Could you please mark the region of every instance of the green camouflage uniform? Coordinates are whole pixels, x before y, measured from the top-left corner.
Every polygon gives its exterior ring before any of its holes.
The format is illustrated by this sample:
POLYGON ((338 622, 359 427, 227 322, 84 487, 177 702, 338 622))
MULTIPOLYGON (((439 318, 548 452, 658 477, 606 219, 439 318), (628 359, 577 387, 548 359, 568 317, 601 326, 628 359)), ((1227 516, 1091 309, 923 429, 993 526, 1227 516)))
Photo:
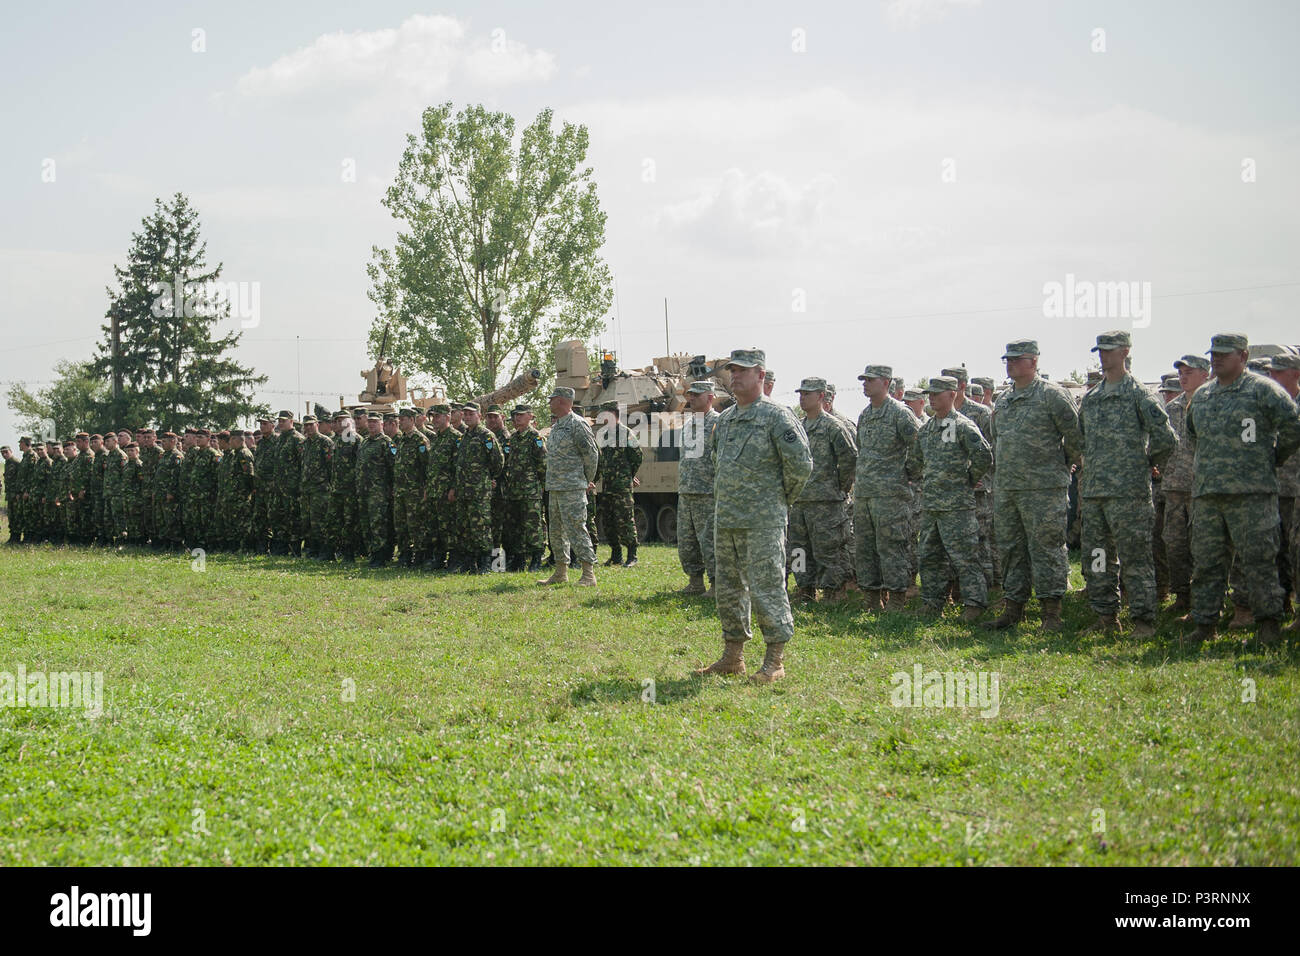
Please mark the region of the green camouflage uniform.
POLYGON ((155 511, 153 497, 154 480, 158 463, 162 456, 161 445, 156 444, 147 447, 141 446, 137 453, 142 466, 144 485, 144 497, 142 509, 143 538, 154 539, 158 537, 158 531, 155 521, 155 511))
POLYGON ((797 498, 814 469, 810 451, 802 426, 790 411, 761 395, 749 406, 732 405, 722 412, 714 429, 716 599, 724 640, 745 642, 752 638, 751 607, 758 620, 765 643, 784 643, 793 636, 793 619, 786 590, 784 539, 789 507, 797 498))
POLYGON ((359 517, 367 554, 387 560, 393 549, 392 502, 393 460, 395 456, 395 446, 387 436, 381 433, 375 436, 368 436, 358 449, 357 466, 357 479, 361 507, 359 517))
POLYGON ((330 500, 326 531, 329 549, 350 556, 361 550, 357 492, 357 472, 359 452, 362 440, 353 432, 350 437, 341 434, 336 437, 332 458, 329 490, 330 500))
POLYGON ((127 540, 133 543, 143 542, 145 533, 144 512, 146 501, 146 487, 144 477, 144 465, 138 456, 133 460, 128 456, 123 465, 123 493, 125 504, 127 540))
POLYGON ((1079 427, 1084 439, 1084 461, 1080 479, 1082 563, 1090 607, 1101 616, 1115 616, 1119 609, 1121 572, 1132 619, 1152 623, 1158 607, 1152 540, 1154 521, 1151 468, 1163 466, 1179 441, 1169 424, 1165 406, 1134 377, 1128 373, 1113 385, 1104 380, 1086 393, 1079 408, 1079 427))
POLYGON ((460 440, 455 463, 454 479, 455 503, 461 538, 461 547, 468 556, 481 556, 493 551, 492 506, 492 482, 502 474, 504 463, 502 446, 494 434, 480 423, 476 427, 467 430, 460 440))
POLYGON ((1191 588, 1192 616, 1200 623, 1217 623, 1234 554, 1249 591, 1250 606, 1256 621, 1276 620, 1282 612, 1283 596, 1276 569, 1279 540, 1276 467, 1286 461, 1300 446, 1300 419, 1296 404, 1279 384, 1247 370, 1228 386, 1212 379, 1196 391, 1187 410, 1186 429, 1194 450, 1193 514, 1191 528, 1192 575, 1191 588))
POLYGON ((70 514, 70 506, 71 462, 61 455, 56 457, 51 464, 49 491, 47 502, 47 520, 51 529, 50 533, 56 542, 66 541, 68 530, 68 518, 70 514))
POLYGON ((227 496, 222 509, 226 517, 228 544, 233 548, 253 546, 253 502, 256 485, 256 467, 254 453, 246 447, 236 449, 232 448, 223 458, 223 462, 227 485, 227 496))
POLYGON ((499 483, 505 504, 502 545, 508 555, 521 559, 540 557, 545 548, 545 529, 542 503, 547 469, 546 442, 532 426, 509 435, 504 447, 505 457, 503 476, 499 483))
POLYGON ((21 466, 21 458, 12 454, 10 458, 4 462, 4 475, 5 497, 10 536, 10 540, 17 541, 21 536, 21 524, 20 505, 21 497, 19 477, 19 473, 21 466))
POLYGON ((399 432, 395 439, 396 453, 393 469, 393 523, 396 545, 403 560, 414 560, 423 540, 423 516, 422 503, 426 493, 429 452, 429 441, 426 435, 418 429, 412 429, 409 434, 399 432))
MULTIPOLYGON (((492 491, 491 504, 493 550, 503 547, 507 511, 502 483, 498 481, 492 491)), ((487 429, 494 436, 495 442, 504 453, 510 438, 507 428, 503 427, 499 429, 487 429)), ((486 421, 483 426, 487 428, 486 421)))
POLYGON ((187 492, 188 512, 191 516, 191 522, 187 529, 187 541, 190 547, 207 548, 218 532, 214 525, 219 458, 215 450, 209 446, 208 448, 196 448, 190 471, 187 492))
POLYGON ((918 560, 924 604, 939 608, 946 602, 949 580, 949 566, 955 574, 965 607, 987 607, 987 577, 980 548, 975 489, 992 462, 991 448, 975 421, 954 410, 941 419, 937 414, 924 421, 908 456, 907 471, 920 479, 924 507, 921 520, 918 560))
POLYGON ((273 536, 279 547, 294 555, 299 554, 302 539, 301 486, 303 447, 306 439, 301 432, 291 428, 280 432, 275 444, 273 475, 275 492, 269 513, 273 536))
POLYGON ((121 448, 117 447, 110 451, 105 450, 104 487, 104 495, 106 514, 106 540, 116 544, 121 544, 128 532, 125 493, 125 467, 127 459, 121 448))
POLYGON ((599 459, 599 452, 590 424, 574 411, 552 423, 547 443, 546 489, 548 493, 548 519, 549 545, 557 564, 567 565, 571 546, 580 563, 595 563, 594 543, 587 529, 588 512, 587 484, 595 480, 599 459))
POLYGON ((1169 588, 1172 593, 1189 599, 1191 574, 1190 533, 1194 451, 1186 431, 1187 394, 1181 393, 1164 406, 1170 425, 1177 438, 1177 446, 1161 469, 1165 509, 1162 534, 1169 571, 1169 588))
POLYGON ((620 421, 612 425, 598 424, 594 431, 599 452, 596 480, 602 484, 596 500, 598 515, 597 523, 613 549, 624 546, 634 549, 638 540, 635 525, 632 481, 643 460, 643 454, 637 436, 620 421))
POLYGON ((448 492, 454 487, 455 467, 462 432, 449 424, 444 430, 435 433, 432 438, 427 479, 427 516, 430 553, 435 565, 442 566, 449 552, 459 553, 461 546, 458 536, 458 523, 455 505, 447 500, 448 492))
POLYGON ((196 547, 196 537, 198 530, 198 516, 194 510, 194 500, 190 493, 191 479, 198 449, 198 445, 192 445, 188 450, 184 451, 180 472, 181 511, 185 543, 190 547, 196 547))
POLYGON ((1064 388, 1037 376, 1026 388, 1007 388, 996 401, 991 426, 997 463, 994 504, 995 536, 1000 555, 1005 598, 1022 606, 1030 597, 1031 587, 1040 599, 1059 599, 1068 587, 1068 553, 1066 544, 1067 500, 1071 463, 1083 452, 1076 408, 1064 388))
POLYGON ((307 548, 313 553, 320 553, 328 549, 332 550, 327 524, 330 501, 331 460, 334 452, 334 443, 331 438, 319 433, 305 439, 302 445, 300 489, 301 527, 307 548))
POLYGON ((277 436, 266 436, 260 434, 254 456, 255 484, 251 530, 254 552, 261 553, 266 550, 273 536, 271 516, 274 511, 275 489, 275 462, 279 445, 277 436))
POLYGON ((96 538, 100 542, 106 541, 108 528, 107 507, 104 491, 105 485, 105 477, 107 461, 106 448, 102 447, 95 457, 95 467, 91 487, 93 501, 92 506, 92 512, 96 538))
POLYGON ((94 505, 92 490, 96 480, 97 472, 94 452, 88 448, 74 459, 70 489, 73 496, 73 536, 82 543, 89 543, 94 539, 96 532, 93 509, 94 505))
POLYGON ((716 565, 714 531, 715 516, 713 447, 715 426, 721 414, 711 408, 704 415, 687 411, 681 432, 681 456, 678 469, 677 544, 679 559, 684 572, 692 576, 707 573, 710 582, 716 580, 716 565))
POLYGON ((18 470, 19 522, 24 541, 29 543, 35 540, 39 533, 38 526, 34 516, 34 491, 36 479, 36 456, 30 446, 22 455, 18 470))
POLYGON ((853 578, 853 545, 850 522, 844 506, 853 489, 857 459, 856 444, 850 432, 832 415, 823 411, 816 418, 802 422, 813 463, 812 473, 789 512, 788 521, 789 533, 788 552, 798 585, 802 588, 836 590, 853 578))
POLYGON ((902 402, 887 395, 879 409, 868 403, 860 415, 857 426, 858 457, 854 501, 857 583, 864 590, 905 591, 910 581, 908 547, 909 531, 913 538, 916 532, 911 514, 913 498, 905 473, 905 461, 919 431, 920 422, 902 402))
POLYGON ((179 547, 183 541, 184 529, 182 518, 182 499, 181 480, 184 457, 178 446, 173 448, 170 453, 164 452, 155 469, 153 496, 155 512, 155 525, 160 541, 171 547, 179 547))
MULTIPOLYGON (((1300 510, 1297 506, 1297 501, 1300 497, 1300 454, 1294 454, 1277 467, 1280 525, 1282 536, 1282 545, 1278 557, 1279 577, 1285 595, 1295 590, 1300 581, 1300 567, 1293 561, 1300 535, 1300 510)), ((1295 400, 1300 404, 1300 396, 1295 400)))
MULTIPOLYGON (((995 587, 1000 577, 993 536, 992 489, 993 468, 990 464, 990 469, 979 481, 974 490, 976 519, 979 530, 979 560, 989 587, 995 587)), ((992 414, 988 408, 971 398, 966 398, 953 409, 971 420, 991 447, 991 430, 992 414)))

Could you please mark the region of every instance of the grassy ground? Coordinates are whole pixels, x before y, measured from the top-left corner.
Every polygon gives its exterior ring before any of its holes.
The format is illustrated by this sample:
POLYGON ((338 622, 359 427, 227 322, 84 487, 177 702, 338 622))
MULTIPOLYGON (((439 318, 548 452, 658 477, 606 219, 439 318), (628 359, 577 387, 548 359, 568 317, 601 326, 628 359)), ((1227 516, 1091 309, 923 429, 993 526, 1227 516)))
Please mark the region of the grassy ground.
POLYGON ((1300 860, 1300 787, 1294 770, 1300 699, 1294 658, 1239 652, 1229 637, 1189 655, 1162 643, 1075 637, 1087 614, 1078 598, 1067 599, 1067 634, 1047 640, 1027 624, 1007 635, 964 628, 950 614, 938 624, 821 605, 799 613, 785 680, 770 688, 690 674, 721 650, 712 602, 671 593, 685 582, 670 548, 645 546, 639 569, 602 570, 599 590, 536 588, 533 575, 447 577, 214 555, 198 573, 188 558, 42 547, 0 550, 0 671, 103 671, 106 712, 95 720, 68 709, 0 708, 0 864, 758 863, 881 864, 1293 864, 1300 860), (998 672, 1000 712, 987 720, 972 709, 891 706, 891 674, 922 669, 998 672))

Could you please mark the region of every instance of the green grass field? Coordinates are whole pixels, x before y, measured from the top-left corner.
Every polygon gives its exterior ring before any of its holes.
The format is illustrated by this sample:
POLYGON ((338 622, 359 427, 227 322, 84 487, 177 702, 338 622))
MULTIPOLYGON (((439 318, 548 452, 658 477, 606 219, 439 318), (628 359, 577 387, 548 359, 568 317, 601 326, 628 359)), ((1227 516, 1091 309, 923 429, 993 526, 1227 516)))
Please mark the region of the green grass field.
MULTIPOLYGON (((1294 657, 1237 652, 1235 635, 1190 654, 1162 644, 1075 637, 1088 614, 1077 596, 1067 601, 1067 634, 1047 640, 1027 624, 1005 636, 944 621, 925 625, 903 614, 872 618, 851 606, 799 610, 784 681, 768 688, 690 673, 719 654, 720 638, 712 602, 671 593, 685 583, 672 549, 647 545, 638 569, 599 569, 599 590, 535 588, 534 575, 440 576, 215 555, 196 573, 189 558, 43 547, 0 549, 0 671, 103 671, 104 715, 92 720, 73 709, 0 707, 0 864, 1019 864, 1295 864, 1300 858, 1300 780, 1296 773, 1300 702, 1294 657), (972 709, 892 707, 890 676, 924 670, 998 672, 1001 709, 987 720, 972 709)), ((748 654, 752 672, 763 650, 755 641, 748 654)))

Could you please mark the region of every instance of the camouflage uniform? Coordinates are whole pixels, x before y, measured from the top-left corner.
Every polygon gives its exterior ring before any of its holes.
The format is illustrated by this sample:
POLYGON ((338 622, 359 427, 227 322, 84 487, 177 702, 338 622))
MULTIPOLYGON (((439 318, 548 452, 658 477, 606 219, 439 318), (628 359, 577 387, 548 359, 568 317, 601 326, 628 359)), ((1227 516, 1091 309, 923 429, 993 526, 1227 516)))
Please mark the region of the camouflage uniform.
POLYGON ((799 588, 837 590, 853 578, 852 535, 844 505, 853 489, 857 459, 857 447, 849 431, 831 414, 823 412, 812 419, 804 421, 803 426, 813 465, 812 473, 788 511, 789 540, 787 546, 799 588))
POLYGON ((144 513, 146 502, 146 488, 144 476, 144 464, 138 456, 133 460, 128 456, 123 464, 123 495, 125 504, 126 524, 126 536, 128 541, 134 543, 143 542, 145 533, 144 513))
POLYGON ((481 561, 492 554, 493 546, 492 512, 493 482, 501 476, 504 465, 503 449, 495 435, 480 423, 461 436, 457 450, 454 473, 455 506, 458 516, 462 548, 469 557, 481 561))
POLYGON ((504 449, 505 455, 503 478, 500 483, 506 508, 502 543, 507 554, 517 559, 521 570, 525 559, 535 557, 539 559, 545 548, 545 529, 542 503, 547 471, 546 442, 532 426, 509 435, 504 449))
POLYGON ((616 553, 622 545, 635 552, 638 541, 635 525, 632 481, 643 460, 643 455, 637 436, 620 421, 612 425, 598 423, 595 432, 599 454, 596 480, 602 484, 596 500, 598 524, 616 553))
POLYGON ((275 463, 279 444, 277 435, 260 435, 254 455, 255 482, 251 531, 253 549, 258 554, 266 551, 273 536, 271 516, 274 511, 275 489, 275 463))
POLYGON ((1286 461, 1300 446, 1300 421, 1296 404, 1280 385, 1253 372, 1245 371, 1229 385, 1213 379, 1197 389, 1187 410, 1186 429, 1194 450, 1193 513, 1191 529, 1192 574, 1191 589, 1192 616, 1199 624, 1215 624, 1221 609, 1229 568, 1234 552, 1249 590, 1250 606, 1256 621, 1276 620, 1282 613, 1283 597, 1276 569, 1279 539, 1276 466, 1286 461))
POLYGON ((92 501, 91 508, 95 537, 97 541, 102 542, 107 541, 107 532, 106 501, 104 493, 107 459, 106 450, 102 445, 100 451, 95 453, 94 470, 88 495, 92 501))
POLYGON ((994 506, 995 533, 1000 555, 1005 597, 1020 606, 1027 602, 1032 588, 1040 600, 1061 598, 1068 586, 1068 553, 1066 545, 1067 491, 1070 481, 1070 463, 1081 455, 1082 443, 1075 405, 1063 388, 1037 376, 1025 388, 1007 388, 996 400, 991 427, 997 464, 994 506))
POLYGON ((73 535, 78 542, 87 543, 92 541, 96 534, 93 509, 94 503, 92 492, 97 472, 94 453, 88 448, 77 456, 73 463, 71 483, 71 493, 73 497, 73 535))
POLYGON ((1170 424, 1178 440, 1175 450, 1162 468, 1162 489, 1165 499, 1165 513, 1162 531, 1169 571, 1169 586, 1172 594, 1190 600, 1191 563, 1190 544, 1191 502, 1194 451, 1186 430, 1187 394, 1182 393, 1165 405, 1170 424))
POLYGON ((155 512, 155 526, 160 540, 169 547, 179 547, 184 537, 184 530, 181 517, 182 495, 180 482, 184 457, 178 447, 173 447, 170 453, 164 452, 155 469, 153 496, 155 512))
POLYGON ((49 490, 47 501, 47 520, 50 530, 50 534, 56 543, 65 542, 67 537, 67 518, 69 514, 70 472, 71 462, 60 454, 53 459, 50 471, 49 490))
MULTIPOLYGON (((991 464, 989 469, 974 488, 975 511, 979 534, 978 546, 979 560, 989 587, 995 586, 1000 579, 996 557, 992 528, 993 523, 991 491, 993 469, 991 464)), ((954 405, 954 410, 971 420, 991 447, 991 413, 989 409, 973 399, 965 398, 954 405)), ((949 374, 945 369, 942 374, 949 374)))
POLYGON ((454 503, 447 501, 448 492, 454 487, 455 467, 462 432, 449 424, 445 429, 434 434, 427 478, 429 537, 434 570, 445 567, 447 556, 453 552, 459 557, 461 546, 458 536, 459 523, 456 519, 454 503))
POLYGON ((161 445, 155 444, 150 446, 140 446, 138 456, 141 463, 144 484, 142 506, 143 537, 147 539, 158 538, 153 497, 154 478, 157 466, 162 454, 161 445))
POLYGON ((761 395, 745 408, 736 403, 722 412, 714 429, 716 601, 724 640, 743 643, 752 637, 751 608, 756 615, 766 644, 780 644, 791 640, 794 625, 785 584, 785 532, 789 506, 796 500, 813 470, 812 456, 802 428, 792 412, 761 395))
POLYGON ((246 447, 232 448, 223 458, 223 467, 226 478, 226 496, 221 509, 226 517, 227 542, 230 547, 237 548, 255 546, 253 531, 253 502, 256 485, 256 467, 254 453, 246 447))
POLYGON ((599 452, 591 427, 586 420, 573 412, 553 422, 547 442, 547 456, 546 486, 549 502, 548 519, 549 543, 557 565, 567 565, 571 545, 580 563, 591 564, 595 561, 594 545, 587 529, 588 508, 587 485, 595 479, 599 458, 599 452))
POLYGON ((920 422, 902 402, 887 396, 879 409, 868 403, 860 415, 857 426, 858 459, 855 484, 854 527, 856 550, 857 583, 863 589, 905 592, 909 583, 908 535, 915 534, 911 518, 912 496, 905 473, 905 461, 919 431, 920 422))
POLYGON ((424 529, 422 504, 426 493, 427 474, 429 458, 429 439, 419 429, 413 429, 408 433, 399 432, 395 439, 396 454, 393 469, 393 522, 395 542, 402 562, 408 564, 417 560, 417 549, 422 547, 424 529))
POLYGON ((30 446, 22 455, 18 471, 19 521, 24 543, 30 543, 38 537, 38 527, 34 518, 33 499, 36 477, 36 456, 30 446))
POLYGON ((194 502, 190 493, 191 479, 198 449, 197 444, 193 444, 189 449, 184 451, 180 472, 181 512, 185 543, 190 547, 194 547, 196 542, 196 535, 198 530, 197 517, 194 510, 194 502))
POLYGON ((211 447, 195 449, 186 494, 191 521, 187 529, 187 542, 190 547, 208 548, 212 537, 218 533, 214 525, 219 461, 218 455, 211 447))
POLYGON ((299 555, 302 538, 301 498, 301 474, 305 436, 293 427, 281 431, 275 443, 273 474, 275 492, 269 513, 275 547, 277 553, 299 555))
POLYGON ((387 436, 381 433, 366 438, 358 449, 357 466, 357 482, 362 506, 359 517, 367 551, 371 557, 386 561, 391 555, 393 546, 392 517, 392 474, 396 448, 387 436))
MULTIPOLYGON (((974 421, 959 412, 951 411, 946 417, 931 416, 921 426, 908 455, 907 472, 921 479, 923 504, 918 557, 923 602, 934 609, 946 603, 949 581, 949 565, 955 574, 964 606, 980 608, 987 607, 987 579, 980 549, 975 490, 992 461, 991 447, 974 421)), ((952 390, 956 392, 956 379, 948 378, 952 390)))
POLYGON ((4 464, 4 482, 6 507, 11 543, 19 540, 22 534, 20 507, 21 496, 19 474, 21 467, 21 459, 17 456, 11 456, 4 464))
POLYGON ((104 497, 106 512, 105 539, 119 545, 128 533, 125 492, 125 472, 126 456, 119 446, 111 450, 105 450, 104 485, 104 497))
POLYGON ((1152 543, 1154 521, 1151 466, 1162 467, 1176 446, 1178 437, 1170 427, 1164 406, 1133 375, 1127 374, 1117 383, 1104 380, 1086 393, 1079 408, 1079 427, 1084 439, 1084 460, 1080 481, 1082 563, 1090 608, 1101 616, 1114 617, 1119 611, 1121 572, 1133 620, 1153 623, 1158 606, 1152 543))
POLYGON ((301 526, 307 549, 314 556, 325 557, 328 550, 332 556, 327 524, 330 501, 331 460, 334 450, 334 443, 331 438, 318 433, 302 441, 300 490, 301 526))
MULTIPOLYGON (((498 481, 493 488, 491 498, 492 550, 503 548, 507 510, 502 482, 498 481)), ((503 427, 499 429, 489 429, 484 421, 483 426, 493 435, 496 445, 504 452, 509 441, 509 432, 503 427)))
POLYGON ((358 549, 359 527, 357 492, 357 476, 359 452, 363 440, 354 432, 349 436, 340 434, 336 439, 332 456, 329 492, 329 508, 326 532, 329 550, 338 552, 347 559, 353 558, 358 549))
POLYGON ((714 429, 721 414, 710 408, 706 414, 688 412, 681 431, 682 449, 678 472, 677 540, 678 555, 683 571, 692 577, 706 573, 711 582, 716 580, 716 568, 714 522, 714 470, 713 453, 714 429))

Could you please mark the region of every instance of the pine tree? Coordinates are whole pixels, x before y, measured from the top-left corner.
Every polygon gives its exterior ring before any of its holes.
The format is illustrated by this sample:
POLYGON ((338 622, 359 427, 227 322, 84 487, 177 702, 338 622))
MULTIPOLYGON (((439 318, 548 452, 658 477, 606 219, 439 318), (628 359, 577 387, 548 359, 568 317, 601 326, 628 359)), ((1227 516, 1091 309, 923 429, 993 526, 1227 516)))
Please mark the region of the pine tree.
POLYGON ((168 205, 156 198, 153 213, 142 221, 141 231, 133 235, 125 267, 114 267, 118 288, 106 290, 110 300, 95 370, 112 384, 106 418, 126 426, 150 423, 173 429, 190 425, 231 425, 268 409, 252 400, 254 388, 267 380, 228 356, 243 334, 234 330, 214 339, 218 324, 230 319, 233 291, 221 282, 222 265, 206 266, 206 243, 200 239, 199 215, 184 195, 177 193, 168 205))

